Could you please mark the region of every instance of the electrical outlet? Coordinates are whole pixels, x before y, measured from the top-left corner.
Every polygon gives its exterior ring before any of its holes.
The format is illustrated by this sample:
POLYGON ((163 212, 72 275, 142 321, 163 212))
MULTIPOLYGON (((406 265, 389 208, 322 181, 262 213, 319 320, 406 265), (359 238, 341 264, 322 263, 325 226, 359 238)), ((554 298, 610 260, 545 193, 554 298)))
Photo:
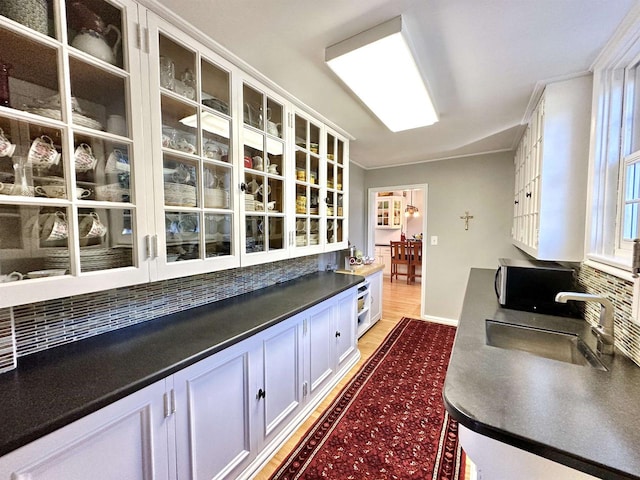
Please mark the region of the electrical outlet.
POLYGON ((430 244, 433 246, 438 245, 438 237, 434 235, 430 237, 430 244))

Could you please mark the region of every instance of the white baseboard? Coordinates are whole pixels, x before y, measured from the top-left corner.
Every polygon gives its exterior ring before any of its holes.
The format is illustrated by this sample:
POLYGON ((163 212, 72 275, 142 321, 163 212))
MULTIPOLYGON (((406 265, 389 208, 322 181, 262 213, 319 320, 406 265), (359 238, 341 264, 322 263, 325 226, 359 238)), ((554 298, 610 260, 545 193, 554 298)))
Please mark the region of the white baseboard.
POLYGON ((457 327, 459 322, 457 319, 451 319, 444 317, 440 317, 427 315, 423 315, 421 319, 428 321, 457 327))

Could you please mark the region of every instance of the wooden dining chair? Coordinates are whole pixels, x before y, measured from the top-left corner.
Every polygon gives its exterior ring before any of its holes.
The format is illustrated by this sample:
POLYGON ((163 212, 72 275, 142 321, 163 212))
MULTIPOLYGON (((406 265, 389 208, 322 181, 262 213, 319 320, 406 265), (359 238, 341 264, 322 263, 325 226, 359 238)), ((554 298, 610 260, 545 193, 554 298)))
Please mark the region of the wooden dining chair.
POLYGON ((409 274, 407 279, 408 283, 415 283, 416 276, 421 278, 422 264, 422 242, 409 242, 408 250, 409 254, 410 263, 409 264, 409 274))
POLYGON ((390 241, 391 251, 391 282, 393 282, 394 275, 398 279, 398 275, 403 275, 407 276, 407 284, 409 279, 409 261, 408 242, 404 241, 390 241), (401 271, 397 268, 401 265, 404 265, 406 270, 401 271))

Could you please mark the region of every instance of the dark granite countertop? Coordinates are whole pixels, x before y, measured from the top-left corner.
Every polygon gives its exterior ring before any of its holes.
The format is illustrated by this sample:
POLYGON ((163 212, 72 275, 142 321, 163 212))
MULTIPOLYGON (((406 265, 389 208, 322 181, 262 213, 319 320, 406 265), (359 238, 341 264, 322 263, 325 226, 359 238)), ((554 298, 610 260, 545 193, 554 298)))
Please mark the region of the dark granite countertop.
POLYGON ((494 270, 471 269, 462 312, 443 392, 446 407, 450 414, 463 425, 473 431, 598 477, 608 479, 640 479, 640 368, 619 351, 603 361, 609 372, 547 359, 523 352, 486 346, 485 319, 494 319, 504 322, 578 333, 595 352, 594 338, 584 320, 536 314, 501 308, 497 302, 493 288, 494 270))
POLYGON ((0 403, 2 410, 0 421, 0 456, 78 419, 284 320, 362 282, 364 277, 325 272, 318 272, 290 281, 101 335, 20 358, 17 369, 0 375, 0 403))

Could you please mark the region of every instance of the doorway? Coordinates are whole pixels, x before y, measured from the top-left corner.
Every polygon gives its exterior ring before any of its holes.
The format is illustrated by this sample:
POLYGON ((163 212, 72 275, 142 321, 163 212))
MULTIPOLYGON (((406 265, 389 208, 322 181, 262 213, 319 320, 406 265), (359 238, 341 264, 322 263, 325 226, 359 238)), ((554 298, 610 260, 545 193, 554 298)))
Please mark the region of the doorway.
POLYGON ((428 255, 428 248, 425 242, 427 229, 427 208, 428 184, 413 184, 411 185, 398 185, 372 188, 368 188, 368 210, 366 230, 367 234, 367 249, 370 255, 376 256, 376 260, 385 263, 383 279, 385 291, 392 295, 385 295, 385 300, 390 297, 397 298, 401 296, 407 300, 411 299, 409 304, 413 306, 412 311, 404 314, 409 315, 415 311, 416 302, 419 301, 419 318, 426 318, 425 300, 427 283, 425 274, 428 255), (403 231, 408 240, 421 235, 423 240, 423 258, 420 278, 416 279, 415 285, 406 285, 406 277, 401 277, 391 282, 390 277, 390 267, 387 253, 390 249, 389 242, 393 240, 399 241, 403 231), (397 212, 386 212, 384 207, 389 208, 399 198, 401 202, 400 213, 400 223, 395 223, 397 212), (379 200, 388 199, 388 203, 382 202, 379 209, 379 200), (397 295, 393 292, 397 289, 397 295))

